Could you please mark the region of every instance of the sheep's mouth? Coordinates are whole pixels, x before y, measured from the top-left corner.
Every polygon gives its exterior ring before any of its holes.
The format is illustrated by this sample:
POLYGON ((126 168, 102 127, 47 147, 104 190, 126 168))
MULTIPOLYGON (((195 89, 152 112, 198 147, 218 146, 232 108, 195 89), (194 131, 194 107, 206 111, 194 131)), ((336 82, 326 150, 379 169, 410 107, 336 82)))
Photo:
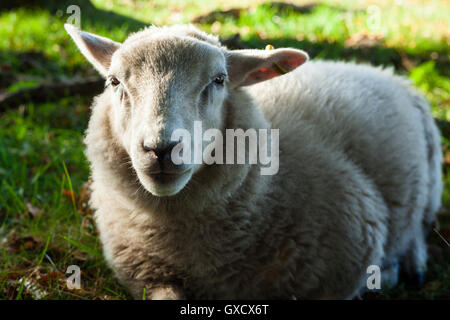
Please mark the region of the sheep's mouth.
POLYGON ((143 171, 137 171, 140 182, 145 189, 155 196, 159 197, 166 196, 171 196, 176 194, 183 189, 190 179, 192 175, 192 168, 178 172, 166 171, 161 171, 156 173, 152 173, 143 171))
POLYGON ((156 183, 160 184, 164 184, 176 182, 179 178, 189 172, 190 171, 189 169, 181 172, 164 172, 164 171, 156 173, 148 173, 149 178, 155 182, 156 183))

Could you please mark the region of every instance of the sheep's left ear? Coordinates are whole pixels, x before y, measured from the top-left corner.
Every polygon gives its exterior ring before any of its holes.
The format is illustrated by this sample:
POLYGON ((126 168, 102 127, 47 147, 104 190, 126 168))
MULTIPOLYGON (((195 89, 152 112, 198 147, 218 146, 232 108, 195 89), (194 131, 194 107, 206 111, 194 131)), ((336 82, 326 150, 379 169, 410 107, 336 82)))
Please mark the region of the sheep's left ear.
POLYGON ((308 60, 308 56, 306 52, 295 49, 281 48, 283 49, 265 50, 233 50, 226 53, 227 58, 228 72, 231 87, 246 86, 270 79, 287 73, 293 70, 308 60))
POLYGON ((72 24, 65 24, 64 26, 66 30, 72 38, 81 52, 86 58, 102 75, 106 77, 111 62, 111 58, 114 52, 119 48, 121 44, 104 37, 103 37, 77 29, 72 24))

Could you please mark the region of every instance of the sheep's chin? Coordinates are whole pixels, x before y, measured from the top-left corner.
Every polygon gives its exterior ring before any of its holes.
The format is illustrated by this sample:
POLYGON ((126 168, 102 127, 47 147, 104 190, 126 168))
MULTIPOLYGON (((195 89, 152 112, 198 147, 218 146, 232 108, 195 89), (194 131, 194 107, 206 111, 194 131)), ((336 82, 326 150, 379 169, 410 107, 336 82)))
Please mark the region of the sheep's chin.
POLYGON ((150 178, 149 176, 144 173, 140 172, 137 173, 139 180, 142 186, 149 192, 153 195, 157 197, 166 197, 175 195, 181 191, 186 185, 192 177, 192 170, 191 170, 179 175, 175 181, 168 183, 157 183, 150 178))

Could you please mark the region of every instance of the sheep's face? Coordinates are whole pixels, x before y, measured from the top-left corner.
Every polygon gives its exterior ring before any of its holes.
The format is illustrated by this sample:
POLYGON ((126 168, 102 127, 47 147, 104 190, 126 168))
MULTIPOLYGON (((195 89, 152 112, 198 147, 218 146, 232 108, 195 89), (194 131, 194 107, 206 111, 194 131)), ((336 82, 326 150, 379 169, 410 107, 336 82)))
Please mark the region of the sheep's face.
POLYGON ((222 107, 226 94, 226 87, 227 74, 225 58, 221 49, 201 41, 173 36, 167 36, 141 41, 126 42, 114 53, 107 75, 113 100, 114 129, 131 158, 133 167, 142 185, 155 196, 169 196, 177 193, 187 184, 195 172, 200 169, 201 163, 194 164, 194 147, 198 142, 202 143, 202 133, 195 135, 194 130, 194 121, 201 121, 203 130, 223 127, 222 107), (172 152, 182 147, 181 155, 190 145, 191 151, 191 160, 186 163, 176 165, 172 158, 172 152), (178 128, 189 134, 182 137, 173 135, 178 128))
POLYGON ((166 28, 151 27, 131 36, 122 44, 74 28, 66 24, 66 29, 85 56, 106 79, 111 100, 110 117, 114 134, 121 145, 129 154, 133 167, 143 187, 155 196, 171 196, 183 189, 203 164, 196 151, 205 147, 212 142, 203 139, 203 133, 210 128, 224 131, 224 102, 230 89, 263 81, 282 74, 279 70, 290 71, 305 61, 308 57, 304 52, 292 49, 262 50, 247 50, 229 51, 222 47, 216 38, 207 35, 191 26, 177 26, 166 28), (174 154, 182 157, 184 162, 174 159, 174 154))

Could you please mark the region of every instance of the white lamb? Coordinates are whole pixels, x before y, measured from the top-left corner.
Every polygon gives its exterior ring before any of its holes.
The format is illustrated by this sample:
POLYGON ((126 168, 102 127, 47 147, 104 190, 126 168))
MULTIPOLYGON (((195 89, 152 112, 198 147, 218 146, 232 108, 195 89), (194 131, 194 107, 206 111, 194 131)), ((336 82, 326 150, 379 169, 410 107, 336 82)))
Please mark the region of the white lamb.
POLYGON ((442 187, 440 138, 426 101, 409 86, 408 82, 389 71, 347 63, 319 61, 307 62, 307 53, 293 49, 231 51, 221 46, 217 38, 204 33, 191 26, 151 27, 132 35, 122 44, 65 25, 66 29, 84 55, 107 80, 108 88, 95 99, 85 141, 92 172, 93 185, 92 204, 94 208, 106 259, 120 280, 137 299, 145 292, 150 299, 209 298, 352 298, 366 287, 368 266, 381 266, 381 278, 395 284, 400 266, 406 274, 421 280, 427 259, 425 237, 440 205, 442 187), (172 142, 171 135, 175 129, 181 128, 193 133, 194 121, 202 121, 203 129, 279 129, 279 172, 274 175, 261 175, 261 164, 173 164, 172 151, 190 141, 172 142), (279 77, 283 70, 292 72, 279 77))

